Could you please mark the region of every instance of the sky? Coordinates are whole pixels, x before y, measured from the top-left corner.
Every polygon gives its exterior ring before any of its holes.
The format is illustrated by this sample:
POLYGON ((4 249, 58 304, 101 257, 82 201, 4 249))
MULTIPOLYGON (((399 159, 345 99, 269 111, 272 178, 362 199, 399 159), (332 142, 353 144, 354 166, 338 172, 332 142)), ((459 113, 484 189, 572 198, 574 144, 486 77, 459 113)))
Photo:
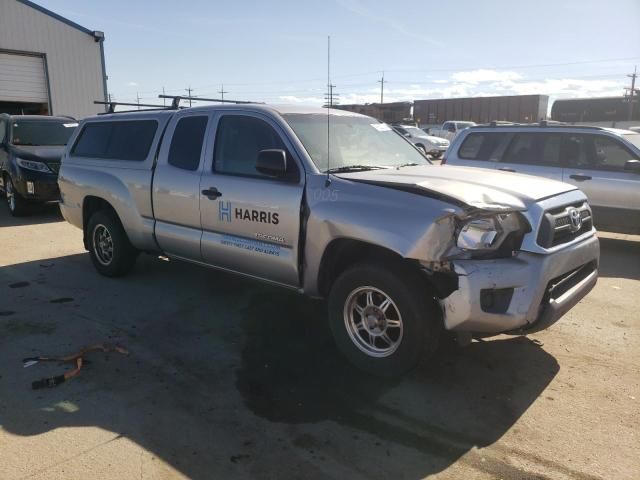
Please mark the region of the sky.
POLYGON ((109 93, 118 101, 163 102, 156 97, 164 88, 167 94, 186 95, 189 87, 196 96, 218 98, 223 87, 227 99, 318 105, 322 104, 327 87, 327 36, 331 37, 331 80, 342 104, 380 101, 380 80, 384 71, 384 102, 421 99, 495 95, 544 94, 557 98, 622 95, 636 64, 640 65, 640 0, 451 0, 398 2, 365 0, 285 1, 156 0, 152 2, 137 0, 34 0, 39 4, 89 29, 105 31, 105 51, 109 93))

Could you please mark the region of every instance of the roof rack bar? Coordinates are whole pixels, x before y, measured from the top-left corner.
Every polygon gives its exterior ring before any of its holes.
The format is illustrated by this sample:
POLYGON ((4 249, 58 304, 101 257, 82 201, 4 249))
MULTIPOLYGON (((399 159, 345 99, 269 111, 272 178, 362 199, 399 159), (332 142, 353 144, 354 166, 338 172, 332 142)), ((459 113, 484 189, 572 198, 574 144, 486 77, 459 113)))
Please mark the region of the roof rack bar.
POLYGON ((148 107, 156 109, 167 109, 171 108, 163 105, 134 103, 120 102, 113 101, 111 102, 98 101, 94 101, 94 104, 105 105, 109 106, 107 113, 115 113, 115 106, 127 106, 144 107, 148 107))
POLYGON ((199 101, 210 102, 224 103, 239 104, 261 104, 265 102, 261 102, 238 100, 218 99, 212 98, 208 98, 189 96, 180 96, 166 95, 160 94, 157 98, 165 98, 173 100, 172 107, 177 108, 177 106, 181 100, 199 101), (173 107, 174 104, 176 107, 173 107))

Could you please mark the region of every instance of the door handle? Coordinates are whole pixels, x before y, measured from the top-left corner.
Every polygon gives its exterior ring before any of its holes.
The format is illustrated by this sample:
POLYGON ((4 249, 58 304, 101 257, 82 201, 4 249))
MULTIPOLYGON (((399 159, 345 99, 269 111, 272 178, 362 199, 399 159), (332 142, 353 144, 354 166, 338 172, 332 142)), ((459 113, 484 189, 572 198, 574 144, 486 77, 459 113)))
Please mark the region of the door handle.
POLYGON ((503 171, 516 173, 516 170, 510 168, 504 167, 503 168, 499 168, 499 170, 503 171))
POLYGON ((211 200, 213 200, 223 195, 222 194, 222 193, 218 191, 215 187, 211 187, 209 188, 201 191, 202 195, 206 196, 207 197, 211 200))
POLYGON ((570 175, 570 178, 575 180, 578 181, 582 181, 591 180, 592 178, 591 176, 580 174, 574 174, 570 175))

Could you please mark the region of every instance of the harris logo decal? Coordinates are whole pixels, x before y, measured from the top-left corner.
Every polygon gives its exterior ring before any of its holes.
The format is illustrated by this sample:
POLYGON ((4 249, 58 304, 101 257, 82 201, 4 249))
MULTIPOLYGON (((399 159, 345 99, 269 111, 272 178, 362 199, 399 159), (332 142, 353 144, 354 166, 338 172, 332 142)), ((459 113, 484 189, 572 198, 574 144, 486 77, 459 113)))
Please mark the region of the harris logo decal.
POLYGON ((278 225, 280 220, 278 212, 274 212, 257 209, 237 208, 232 208, 231 201, 218 201, 218 222, 224 222, 231 223, 234 217, 236 220, 259 223, 265 223, 274 225, 278 225))
POLYGON ((218 201, 218 208, 219 212, 218 221, 221 222, 225 221, 229 223, 232 221, 232 210, 230 201, 224 202, 226 201, 218 201))

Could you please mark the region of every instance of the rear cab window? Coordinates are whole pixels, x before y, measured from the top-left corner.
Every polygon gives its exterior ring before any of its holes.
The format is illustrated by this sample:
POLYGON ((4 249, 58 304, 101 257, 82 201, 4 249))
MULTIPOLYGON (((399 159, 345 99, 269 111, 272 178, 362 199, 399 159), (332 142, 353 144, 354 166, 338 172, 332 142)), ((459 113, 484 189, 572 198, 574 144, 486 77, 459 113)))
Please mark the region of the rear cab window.
POLYGON ((143 161, 147 158, 152 143, 158 127, 158 122, 154 120, 126 120, 122 121, 93 122, 85 124, 76 141, 70 153, 72 157, 86 157, 110 160, 143 161))
POLYGON ((176 126, 172 137, 168 159, 168 164, 184 170, 189 170, 193 171, 197 170, 200 163, 202 149, 208 120, 208 116, 188 116, 179 120, 176 126))

